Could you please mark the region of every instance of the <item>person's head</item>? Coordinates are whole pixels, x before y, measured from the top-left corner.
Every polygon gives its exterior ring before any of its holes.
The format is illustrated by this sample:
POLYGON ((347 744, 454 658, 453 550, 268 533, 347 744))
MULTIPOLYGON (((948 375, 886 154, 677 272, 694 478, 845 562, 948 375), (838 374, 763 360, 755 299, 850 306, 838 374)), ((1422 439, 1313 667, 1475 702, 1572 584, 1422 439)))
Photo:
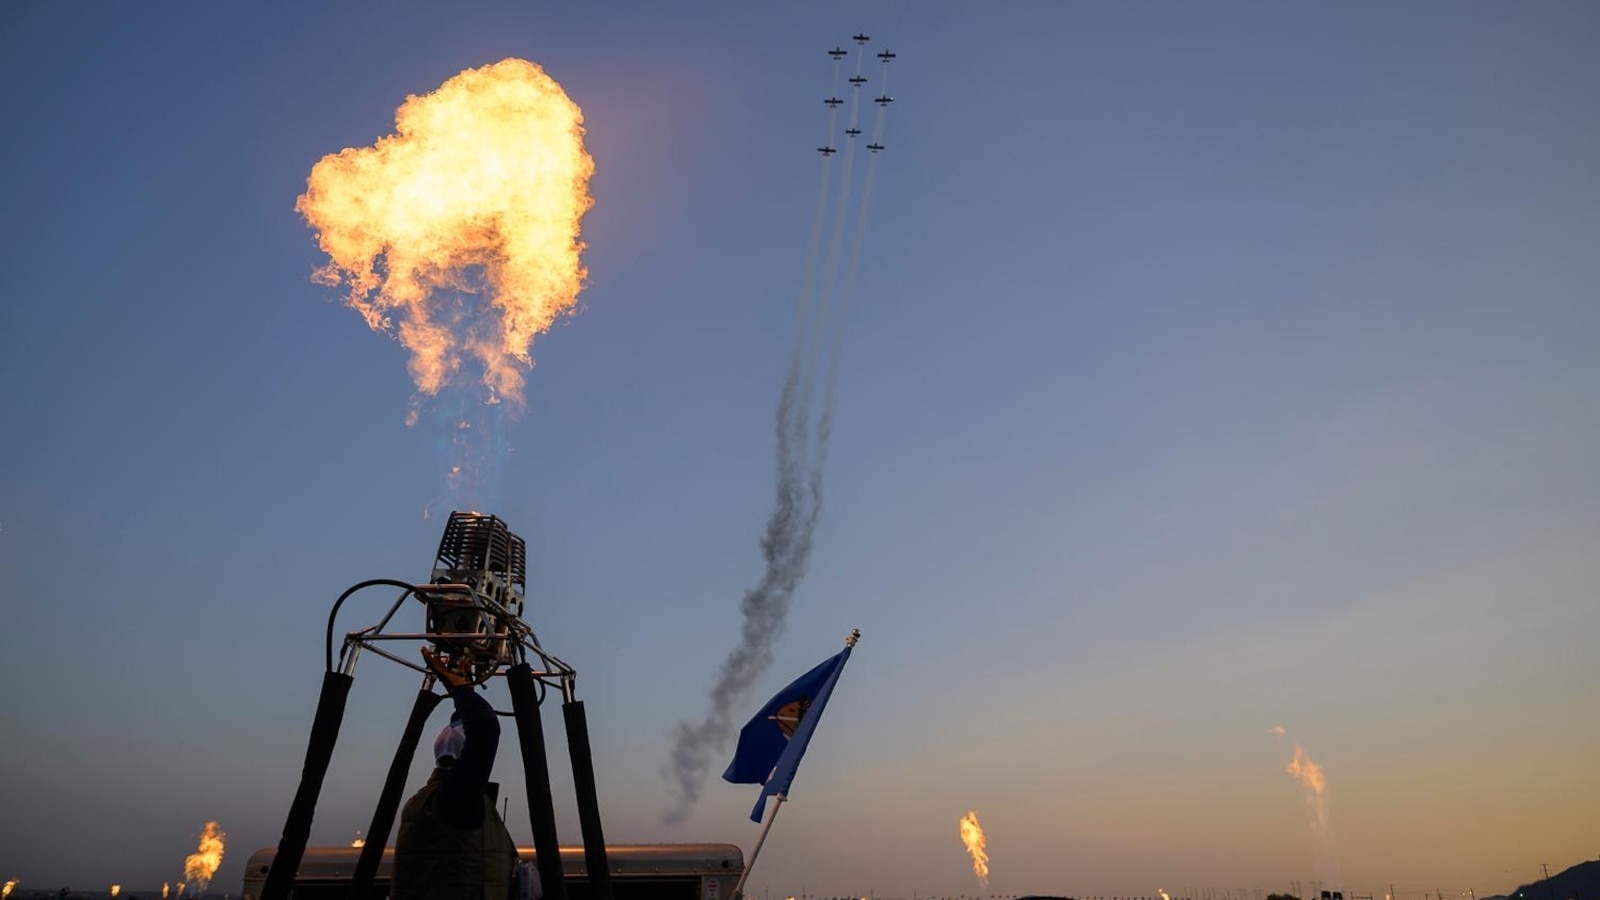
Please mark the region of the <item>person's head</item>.
POLYGON ((436 736, 433 747, 436 764, 440 766, 450 766, 460 756, 465 744, 465 729, 460 719, 452 717, 452 721, 436 736))

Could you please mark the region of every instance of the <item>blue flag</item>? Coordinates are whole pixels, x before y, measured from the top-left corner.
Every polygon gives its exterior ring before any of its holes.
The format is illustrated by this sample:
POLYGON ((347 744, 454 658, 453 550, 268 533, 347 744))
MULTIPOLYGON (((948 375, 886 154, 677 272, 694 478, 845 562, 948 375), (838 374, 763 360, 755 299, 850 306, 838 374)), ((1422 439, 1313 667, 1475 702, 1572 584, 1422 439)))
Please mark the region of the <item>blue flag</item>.
POLYGON ((787 795, 800 761, 828 699, 851 652, 848 646, 838 654, 829 658, 791 683, 771 699, 741 730, 734 758, 723 775, 724 780, 735 783, 760 783, 765 785, 750 818, 759 824, 768 796, 787 795))

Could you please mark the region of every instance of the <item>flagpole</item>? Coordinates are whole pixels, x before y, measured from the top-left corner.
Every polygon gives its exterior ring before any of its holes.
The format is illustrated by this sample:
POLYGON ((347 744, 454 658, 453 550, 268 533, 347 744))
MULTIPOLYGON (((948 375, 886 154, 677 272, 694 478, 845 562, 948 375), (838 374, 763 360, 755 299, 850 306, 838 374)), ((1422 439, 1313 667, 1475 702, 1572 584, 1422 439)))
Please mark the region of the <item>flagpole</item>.
POLYGON ((733 900, 739 900, 742 896, 742 890, 755 863, 775 819, 782 805, 786 800, 786 796, 778 793, 775 797, 777 802, 771 806, 771 810, 764 823, 757 841, 753 848, 749 861, 745 864, 733 891, 733 900))
MULTIPOLYGON (((765 818, 762 830, 752 850, 750 859, 745 865, 733 890, 732 900, 741 900, 743 888, 754 865, 774 821, 782 805, 786 800, 786 793, 775 793, 776 803, 770 806, 770 812, 765 818)), ((845 640, 845 653, 853 649, 860 637, 860 629, 853 629, 845 640)), ((824 690, 820 701, 825 704, 833 683, 837 680, 840 670, 836 668, 824 690)), ((788 777, 792 777, 794 767, 798 765, 798 756, 791 763, 788 777)), ((800 751, 803 752, 805 737, 801 737, 800 751)), ((816 715, 820 716, 822 707, 818 705, 816 715)), ((767 783, 778 774, 775 769, 767 783)), ((814 727, 814 721, 805 727, 814 727)), ((838 663, 842 670, 843 659, 838 663)), ((782 764, 781 756, 778 763, 782 764)))

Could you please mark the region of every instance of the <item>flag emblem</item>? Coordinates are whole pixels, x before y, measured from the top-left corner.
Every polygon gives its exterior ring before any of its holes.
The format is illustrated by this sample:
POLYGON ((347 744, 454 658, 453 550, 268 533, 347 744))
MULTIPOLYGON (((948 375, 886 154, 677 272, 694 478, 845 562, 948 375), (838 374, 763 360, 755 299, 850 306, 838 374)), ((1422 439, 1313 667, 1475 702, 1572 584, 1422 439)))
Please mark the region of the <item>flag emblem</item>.
POLYGON ((813 699, 809 697, 801 697, 781 707, 770 717, 781 730, 786 739, 792 739, 801 721, 806 715, 813 703, 813 699))

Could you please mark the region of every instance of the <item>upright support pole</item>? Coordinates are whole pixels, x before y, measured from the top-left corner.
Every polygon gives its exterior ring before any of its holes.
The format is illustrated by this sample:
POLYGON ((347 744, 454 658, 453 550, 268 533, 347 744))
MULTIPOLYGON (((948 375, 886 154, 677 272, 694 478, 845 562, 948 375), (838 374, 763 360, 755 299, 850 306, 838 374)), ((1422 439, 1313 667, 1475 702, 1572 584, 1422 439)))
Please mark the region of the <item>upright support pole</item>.
POLYGON ((527 663, 520 663, 507 671, 507 680, 512 699, 524 769, 528 802, 538 868, 545 900, 567 900, 567 895, 556 828, 542 720, 531 669, 527 663))
POLYGON ((325 674, 309 740, 300 783, 290 809, 278 847, 262 891, 261 900, 287 900, 307 844, 317 802, 339 733, 353 677, 341 672, 329 671, 325 674))
POLYGON ((562 704, 573 774, 588 877, 588 897, 592 900, 614 900, 605 842, 598 804, 596 784, 584 705, 582 701, 572 700, 562 704))
POLYGON ((742 891, 745 884, 776 817, 786 799, 784 794, 774 794, 776 802, 772 805, 770 813, 767 817, 757 841, 751 853, 750 859, 746 862, 733 891, 733 900, 739 900, 742 896, 742 891))
MULTIPOLYGON (((419 691, 394 756, 355 869, 347 896, 352 900, 367 900, 386 847, 401 800, 407 775, 427 720, 442 698, 426 688, 419 691)), ((431 675, 425 684, 431 684, 433 679, 431 675)))

